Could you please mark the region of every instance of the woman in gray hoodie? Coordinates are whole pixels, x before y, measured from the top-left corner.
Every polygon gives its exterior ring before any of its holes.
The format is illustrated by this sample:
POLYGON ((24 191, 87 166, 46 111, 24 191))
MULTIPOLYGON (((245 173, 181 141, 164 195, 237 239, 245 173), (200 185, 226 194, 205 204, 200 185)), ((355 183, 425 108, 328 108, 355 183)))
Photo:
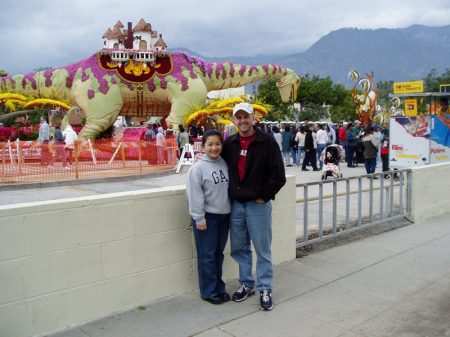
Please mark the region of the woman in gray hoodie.
POLYGON ((229 220, 229 214, 231 210, 231 206, 228 194, 229 179, 228 172, 228 166, 220 156, 223 148, 223 138, 218 130, 208 130, 203 134, 202 143, 205 154, 188 171, 186 189, 189 202, 189 212, 192 218, 193 229, 196 245, 198 259, 198 271, 200 292, 203 299, 213 304, 220 304, 231 299, 225 290, 225 284, 222 279, 222 268, 224 257, 223 252, 228 238, 229 220))

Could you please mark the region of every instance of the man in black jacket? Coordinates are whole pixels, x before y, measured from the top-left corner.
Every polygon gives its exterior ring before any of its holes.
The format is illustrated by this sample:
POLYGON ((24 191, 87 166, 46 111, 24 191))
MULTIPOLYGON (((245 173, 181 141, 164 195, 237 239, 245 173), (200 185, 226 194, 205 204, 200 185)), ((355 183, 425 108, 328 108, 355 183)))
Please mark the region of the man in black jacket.
POLYGON ((271 135, 253 127, 254 113, 252 106, 247 103, 240 103, 233 109, 234 122, 239 129, 239 133, 227 138, 221 155, 228 165, 229 173, 229 194, 232 205, 230 217, 230 228, 231 256, 239 263, 240 279, 240 287, 233 295, 233 300, 239 302, 244 300, 255 293, 255 280, 252 275, 252 262, 251 241, 253 243, 257 257, 256 271, 257 275, 256 290, 260 290, 260 305, 262 310, 269 310, 273 309, 272 292, 272 285, 273 269, 271 257, 272 225, 271 213, 272 209, 271 201, 286 182, 284 167, 278 144, 271 135))
POLYGON ((312 134, 314 127, 313 125, 308 125, 310 126, 306 129, 305 144, 305 157, 303 161, 302 167, 302 171, 309 171, 306 167, 306 165, 310 162, 312 166, 314 171, 318 171, 321 170, 317 168, 316 162, 314 154, 314 151, 316 151, 314 147, 314 142, 312 134))

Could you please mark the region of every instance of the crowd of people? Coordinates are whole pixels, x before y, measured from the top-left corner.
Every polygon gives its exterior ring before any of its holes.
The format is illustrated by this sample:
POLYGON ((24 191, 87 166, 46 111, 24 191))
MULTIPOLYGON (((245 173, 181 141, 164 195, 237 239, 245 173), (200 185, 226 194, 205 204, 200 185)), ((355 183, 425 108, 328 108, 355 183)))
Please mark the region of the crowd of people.
POLYGON ((335 144, 340 145, 344 148, 347 167, 353 168, 355 161, 361 160, 365 162, 367 173, 374 173, 376 167, 382 166, 382 158, 381 149, 383 142, 388 136, 388 128, 381 129, 378 125, 370 124, 364 130, 361 126, 361 121, 355 120, 353 124, 347 122, 334 124, 332 123, 312 123, 306 118, 302 124, 297 127, 293 124, 284 124, 280 126, 269 126, 262 123, 255 123, 256 127, 263 131, 272 135, 278 144, 284 162, 287 167, 301 166, 302 171, 308 171, 307 166, 311 166, 314 171, 321 171, 325 163, 320 159, 323 151, 327 146, 335 144), (358 152, 358 157, 355 152, 358 152))

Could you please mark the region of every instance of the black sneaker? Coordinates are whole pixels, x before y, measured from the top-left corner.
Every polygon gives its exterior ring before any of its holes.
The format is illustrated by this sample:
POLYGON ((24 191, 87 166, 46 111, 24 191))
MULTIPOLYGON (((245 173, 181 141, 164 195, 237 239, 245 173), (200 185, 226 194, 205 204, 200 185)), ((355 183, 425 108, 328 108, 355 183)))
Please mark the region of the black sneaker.
POLYGON ((266 310, 264 311, 272 310, 273 308, 272 294, 271 290, 262 290, 264 291, 260 291, 260 306, 261 310, 266 310))
POLYGON ((309 169, 305 168, 303 169, 302 167, 302 171, 309 171, 309 169))
POLYGON ((239 302, 244 301, 247 297, 255 294, 255 292, 254 288, 251 288, 244 285, 241 285, 239 289, 233 294, 232 299, 237 302, 239 302))
POLYGON ((224 292, 223 293, 219 293, 218 296, 223 300, 221 301, 226 302, 230 300, 230 295, 228 293, 224 292))

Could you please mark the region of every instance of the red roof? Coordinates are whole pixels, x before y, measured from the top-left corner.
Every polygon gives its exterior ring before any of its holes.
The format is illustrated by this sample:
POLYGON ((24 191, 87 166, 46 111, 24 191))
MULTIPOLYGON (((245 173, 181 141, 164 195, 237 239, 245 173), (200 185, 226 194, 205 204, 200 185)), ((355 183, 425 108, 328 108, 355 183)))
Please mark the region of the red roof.
POLYGON ((135 32, 152 32, 151 29, 144 20, 142 17, 141 19, 132 31, 135 32))
POLYGON ((167 47, 167 46, 163 39, 162 38, 162 34, 160 34, 160 38, 158 40, 155 44, 155 47, 167 47))
POLYGON ((119 25, 117 23, 114 27, 114 29, 111 34, 110 33, 109 39, 123 39, 125 38, 121 30, 119 25))
POLYGON ((158 36, 157 31, 153 31, 151 35, 152 38, 157 38, 158 36))
POLYGON ((103 38, 109 38, 112 33, 111 29, 109 27, 108 29, 102 37, 103 38))
POLYGON ((124 26, 121 22, 120 20, 115 24, 117 25, 121 28, 124 28, 124 26))

